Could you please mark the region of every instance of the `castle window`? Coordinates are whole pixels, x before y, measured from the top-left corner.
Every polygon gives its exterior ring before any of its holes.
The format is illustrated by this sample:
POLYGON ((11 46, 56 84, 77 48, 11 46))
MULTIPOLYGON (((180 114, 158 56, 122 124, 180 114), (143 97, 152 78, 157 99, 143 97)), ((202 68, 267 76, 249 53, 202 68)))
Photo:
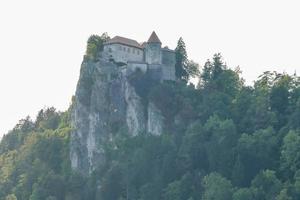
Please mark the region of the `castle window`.
POLYGON ((130 53, 130 48, 129 49, 128 47, 127 52, 130 53))
POLYGON ((123 47, 123 51, 126 51, 126 49, 127 48, 123 47))
POLYGON ((138 56, 140 53, 138 49, 137 52, 138 56))
POLYGON ((119 50, 122 50, 122 48, 123 47, 119 46, 119 50))
POLYGON ((112 52, 112 50, 113 49, 109 48, 109 52, 112 52))

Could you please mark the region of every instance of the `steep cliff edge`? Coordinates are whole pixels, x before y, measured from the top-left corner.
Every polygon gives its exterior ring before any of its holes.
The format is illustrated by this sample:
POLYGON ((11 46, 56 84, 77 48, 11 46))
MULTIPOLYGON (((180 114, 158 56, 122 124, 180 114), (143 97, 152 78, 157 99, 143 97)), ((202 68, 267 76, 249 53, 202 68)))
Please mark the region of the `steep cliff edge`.
POLYGON ((133 136, 144 133, 159 135, 162 133, 164 125, 164 118, 159 110, 154 103, 146 101, 136 92, 136 84, 133 84, 135 76, 128 76, 121 67, 116 64, 103 60, 95 61, 86 60, 82 63, 80 76, 77 87, 72 115, 72 123, 74 130, 71 136, 70 156, 72 168, 79 171, 84 174, 90 173, 98 166, 105 161, 104 150, 104 144, 117 135, 122 134, 126 134, 133 136))

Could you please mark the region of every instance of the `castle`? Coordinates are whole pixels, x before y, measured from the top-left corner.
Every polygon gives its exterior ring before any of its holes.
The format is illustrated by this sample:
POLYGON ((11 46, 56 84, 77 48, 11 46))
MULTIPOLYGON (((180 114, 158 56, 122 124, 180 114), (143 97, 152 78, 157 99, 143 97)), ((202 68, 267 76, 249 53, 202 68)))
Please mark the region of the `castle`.
POLYGON ((118 36, 116 36, 105 43, 104 42, 104 47, 102 57, 107 60, 113 61, 122 65, 122 73, 127 75, 138 70, 142 71, 144 73, 149 73, 152 78, 162 81, 167 80, 175 80, 175 52, 167 47, 162 48, 161 46, 162 44, 160 40, 154 31, 153 31, 150 37, 147 42, 139 43, 134 40, 118 36))
POLYGON ((85 59, 82 63, 79 80, 76 91, 74 106, 72 109, 72 125, 74 131, 71 135, 70 154, 71 164, 72 168, 78 170, 84 174, 90 173, 100 165, 104 163, 106 159, 105 148, 106 143, 119 134, 124 134, 128 133, 129 136, 135 136, 145 133, 155 135, 161 135, 166 129, 164 116, 162 112, 150 98, 145 101, 150 88, 160 82, 175 80, 175 51, 171 50, 166 47, 162 48, 162 44, 157 35, 153 32, 147 42, 141 43, 131 39, 117 36, 105 42, 101 51, 97 52, 95 59, 85 59))

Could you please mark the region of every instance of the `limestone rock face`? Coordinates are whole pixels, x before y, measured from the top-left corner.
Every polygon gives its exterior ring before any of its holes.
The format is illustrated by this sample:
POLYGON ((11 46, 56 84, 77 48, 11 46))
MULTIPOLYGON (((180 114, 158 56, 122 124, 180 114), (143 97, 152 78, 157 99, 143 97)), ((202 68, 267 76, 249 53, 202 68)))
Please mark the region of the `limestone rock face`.
POLYGON ((163 125, 164 119, 162 115, 160 110, 156 108, 156 107, 151 101, 148 106, 148 113, 147 128, 147 132, 152 134, 155 135, 160 135, 162 133, 163 129, 163 125))
POLYGON ((164 119, 160 111, 156 108, 154 104, 150 102, 145 105, 141 97, 137 94, 134 86, 130 83, 129 78, 123 73, 120 67, 110 62, 101 60, 97 62, 85 61, 82 63, 80 77, 77 86, 72 114, 72 124, 74 129, 71 135, 70 157, 72 168, 84 174, 90 174, 96 167, 105 162, 104 145, 118 134, 128 134, 132 137, 142 133, 147 133, 157 135, 162 134, 163 130, 164 119))

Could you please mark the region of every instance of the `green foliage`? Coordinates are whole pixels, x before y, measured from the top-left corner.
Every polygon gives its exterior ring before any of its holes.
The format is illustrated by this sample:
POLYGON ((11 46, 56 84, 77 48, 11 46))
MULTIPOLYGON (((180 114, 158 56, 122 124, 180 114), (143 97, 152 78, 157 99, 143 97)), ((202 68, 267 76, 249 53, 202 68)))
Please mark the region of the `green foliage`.
MULTIPOLYGON (((58 112, 53 108, 45 108, 39 112, 35 121, 28 117, 22 120, 0 141, 0 199, 37 200, 121 200, 125 199, 136 200, 230 200, 299 200, 300 194, 300 87, 299 76, 266 72, 258 78, 253 87, 244 85, 239 69, 233 70, 226 66, 221 55, 216 53, 211 61, 207 61, 201 74, 198 88, 186 84, 187 79, 198 74, 196 64, 187 59, 184 43, 181 39, 177 52, 177 77, 186 81, 157 83, 148 81, 147 77, 138 72, 132 78, 131 83, 142 98, 145 107, 151 102, 160 110, 164 119, 164 134, 157 136, 144 133, 130 138, 127 133, 117 134, 103 145, 105 160, 90 176, 85 176, 71 170, 69 156, 69 140, 72 129, 70 119, 71 108, 65 112, 58 112)), ((95 36, 89 39, 87 53, 89 58, 83 62, 80 80, 84 90, 78 91, 77 98, 83 98, 88 105, 90 100, 86 97, 92 89, 94 70, 85 68, 85 64, 94 62, 97 54, 101 50, 102 40, 95 36)))
POLYGON ((295 105, 293 110, 295 111, 291 113, 293 114, 290 115, 289 124, 291 127, 291 128, 295 129, 299 129, 300 127, 300 97, 299 99, 295 105))
POLYGON ((246 188, 243 188, 239 189, 235 192, 234 193, 232 199, 235 200, 253 200, 254 198, 253 194, 251 190, 252 189, 246 188))
POLYGON ((169 200, 180 200, 181 190, 180 192, 181 186, 180 181, 175 181, 171 183, 170 183, 166 189, 164 197, 164 199, 169 200))
POLYGON ((235 170, 233 171, 234 183, 244 186, 248 186, 254 177, 260 170, 267 169, 273 169, 277 167, 275 162, 279 159, 278 157, 279 153, 278 145, 278 141, 274 131, 271 127, 270 128, 257 131, 251 135, 246 134, 242 134, 240 138, 236 147, 237 153, 237 158, 235 166, 235 170))
POLYGON ((182 37, 180 37, 177 43, 177 46, 175 50, 175 56, 176 60, 175 69, 175 74, 178 79, 181 79, 187 82, 188 82, 190 77, 195 77, 199 76, 199 65, 195 62, 191 60, 188 60, 187 52, 186 51, 186 47, 182 37))
POLYGON ((213 200, 217 199, 222 200, 230 200, 232 199, 232 195, 233 189, 231 184, 230 181, 222 177, 220 174, 216 173, 210 173, 210 174, 204 177, 203 180, 203 184, 204 192, 202 198, 204 200, 213 200))
POLYGON ((255 192, 255 197, 259 199, 274 200, 280 191, 282 186, 282 183, 278 179, 276 176, 274 171, 268 170, 266 170, 261 172, 252 180, 251 186, 255 192))
POLYGON ((243 87, 243 80, 239 77, 240 73, 238 69, 234 71, 228 68, 224 63, 221 54, 215 54, 212 61, 209 60, 205 63, 204 68, 200 76, 198 87, 201 92, 203 96, 203 102, 204 103, 200 104, 201 108, 202 120, 207 120, 210 116, 215 114, 223 118, 233 118, 235 113, 231 112, 232 108, 236 102, 235 100, 237 96, 243 87))
POLYGON ((200 74, 200 68, 198 63, 197 63, 192 60, 188 60, 186 64, 186 69, 185 69, 188 75, 188 78, 194 78, 199 76, 200 74))
POLYGON ((64 199, 67 177, 70 172, 69 166, 70 166, 68 157, 69 153, 68 143, 70 130, 70 122, 65 118, 69 113, 64 113, 56 112, 54 108, 48 108, 40 111, 35 122, 31 122, 28 118, 20 123, 18 125, 15 129, 2 139, 1 145, 1 149, 13 141, 12 136, 17 135, 23 139, 16 139, 18 145, 15 145, 13 149, 8 148, 0 154, 0 199, 27 199, 39 200, 44 199, 64 199), (30 133, 28 128, 24 129, 24 126, 30 122, 30 133))
POLYGON ((193 86, 187 86, 181 82, 177 83, 173 82, 165 82, 165 83, 157 85, 150 90, 148 97, 149 101, 153 102, 159 110, 161 110, 165 118, 167 126, 171 126, 176 124, 173 123, 176 116, 181 117, 180 122, 176 128, 179 129, 185 127, 188 122, 195 119, 197 114, 195 109, 194 109, 197 105, 200 95, 194 88, 193 86))
POLYGON ((111 38, 106 34, 108 33, 104 33, 100 36, 96 35, 91 35, 88 40, 87 43, 86 53, 85 58, 92 60, 95 60, 97 57, 99 52, 103 50, 103 44, 111 38))
POLYGON ((56 109, 52 107, 49 108, 40 110, 37 116, 36 123, 35 121, 35 126, 37 129, 44 130, 49 129, 54 130, 58 128, 61 119, 60 118, 60 113, 55 111, 57 110, 56 109))
POLYGON ((292 199, 288 194, 288 193, 287 189, 283 189, 276 198, 276 200, 292 200, 292 199))
POLYGON ((11 195, 6 196, 5 200, 17 200, 16 196, 13 194, 9 194, 11 195))
POLYGON ((193 192, 195 189, 193 184, 194 182, 192 175, 189 173, 187 174, 186 174, 179 180, 173 182, 169 184, 168 185, 165 190, 164 192, 163 199, 168 200, 174 200, 189 199, 193 199, 193 192))
POLYGON ((293 175, 296 171, 300 169, 300 154, 299 156, 300 148, 300 134, 299 130, 297 131, 291 131, 284 137, 281 152, 281 169, 286 173, 290 173, 288 174, 293 175))
POLYGON ((199 87, 204 89, 207 92, 222 92, 230 96, 230 97, 234 97, 236 95, 243 85, 243 79, 242 81, 239 76, 240 72, 238 68, 234 71, 230 69, 225 65, 222 57, 220 53, 216 54, 215 54, 212 61, 208 60, 205 64, 202 72, 200 77, 201 77, 199 85, 199 87))
POLYGON ((186 72, 185 67, 187 63, 187 56, 186 47, 184 42, 182 38, 180 37, 178 41, 177 46, 175 50, 176 61, 175 68, 175 74, 178 79, 184 78, 182 79, 187 79, 188 77, 187 70, 186 72))

